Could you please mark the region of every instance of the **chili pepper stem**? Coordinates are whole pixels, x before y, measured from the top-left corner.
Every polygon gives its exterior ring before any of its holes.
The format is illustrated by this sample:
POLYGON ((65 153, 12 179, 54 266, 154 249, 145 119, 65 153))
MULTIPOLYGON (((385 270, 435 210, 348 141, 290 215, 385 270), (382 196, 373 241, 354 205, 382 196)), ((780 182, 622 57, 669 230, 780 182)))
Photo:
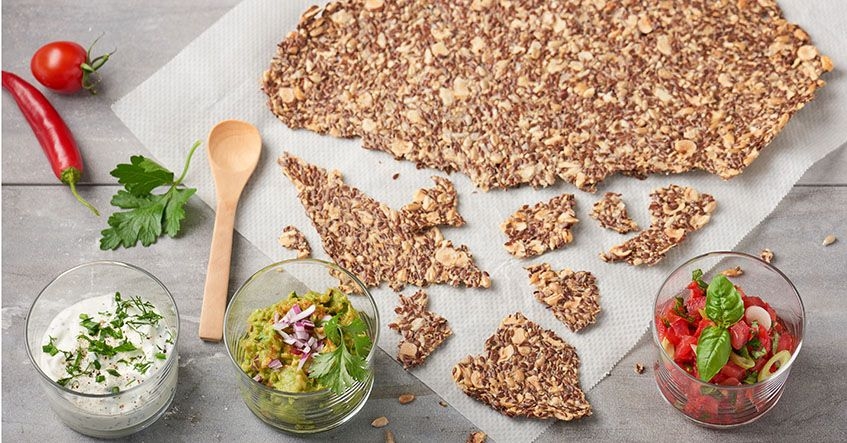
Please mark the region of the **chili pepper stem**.
POLYGON ((94 214, 99 217, 100 213, 95 207, 84 199, 78 192, 76 188, 76 185, 82 173, 76 168, 71 167, 62 171, 61 181, 69 186, 72 193, 77 200, 94 214))

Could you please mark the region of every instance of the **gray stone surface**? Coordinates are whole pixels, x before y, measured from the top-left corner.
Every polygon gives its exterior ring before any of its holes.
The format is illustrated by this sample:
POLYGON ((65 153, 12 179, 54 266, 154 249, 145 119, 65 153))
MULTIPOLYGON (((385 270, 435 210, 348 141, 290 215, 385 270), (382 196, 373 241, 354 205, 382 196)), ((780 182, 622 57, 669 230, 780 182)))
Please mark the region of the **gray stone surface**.
MULTIPOLYGON (((32 134, 5 93, 2 100, 2 340, 2 438, 9 441, 74 441, 86 439, 64 427, 45 406, 46 399, 24 350, 23 331, 27 309, 39 290, 54 276, 72 266, 89 260, 112 259, 132 262, 156 274, 174 294, 180 306, 185 334, 179 345, 181 373, 176 399, 166 417, 130 440, 137 441, 285 441, 297 439, 271 430, 250 414, 237 395, 223 345, 201 343, 195 336, 213 218, 212 210, 195 198, 190 205, 188 222, 181 239, 165 239, 153 247, 103 253, 97 247, 97 238, 106 220, 90 217, 54 179, 32 134)), ((843 333, 847 312, 843 307, 844 281, 847 267, 847 147, 841 148, 813 167, 772 214, 743 240, 736 250, 754 253, 767 246, 777 254, 776 263, 794 282, 805 299, 809 332, 781 401, 771 413, 755 424, 730 432, 714 432, 690 424, 661 400, 650 372, 637 376, 632 369, 637 361, 650 367, 655 352, 647 337, 588 395, 596 414, 578 423, 555 423, 539 441, 625 440, 636 441, 682 439, 847 441, 847 380, 840 372, 847 363, 847 343, 843 333), (830 232, 842 239, 826 249, 819 242, 830 232)), ((3 67, 30 79, 29 56, 42 43, 63 38, 87 43, 106 31, 99 48, 120 50, 104 69, 101 93, 96 97, 47 94, 74 130, 87 162, 87 184, 81 191, 102 209, 115 189, 107 171, 133 154, 147 152, 111 112, 108 105, 143 81, 230 8, 238 0, 205 0, 200 7, 190 2, 93 0, 86 2, 38 0, 10 0, 2 3, 3 67)), ((376 360, 377 380, 370 402, 351 423, 313 440, 382 441, 383 432, 369 425, 377 416, 387 416, 397 441, 462 441, 475 427, 451 407, 439 406, 439 397, 382 352, 376 360), (404 391, 417 394, 417 401, 401 407, 395 398, 404 391)), ((270 260, 239 236, 235 238, 231 285, 233 289, 270 260)))

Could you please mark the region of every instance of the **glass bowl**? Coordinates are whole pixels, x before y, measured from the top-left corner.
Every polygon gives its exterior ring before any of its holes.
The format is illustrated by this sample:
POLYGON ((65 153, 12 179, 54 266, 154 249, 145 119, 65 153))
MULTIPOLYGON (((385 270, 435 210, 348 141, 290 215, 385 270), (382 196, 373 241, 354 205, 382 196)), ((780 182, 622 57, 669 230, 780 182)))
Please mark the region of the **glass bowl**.
POLYGON ((166 412, 175 395, 178 371, 178 356, 179 316, 176 304, 167 288, 151 274, 140 268, 125 263, 109 261, 98 261, 80 265, 62 273, 46 286, 36 298, 29 311, 26 322, 26 339, 28 356, 39 374, 50 407, 67 426, 80 433, 99 438, 119 438, 138 432, 153 423, 166 412), (137 295, 152 303, 168 325, 172 327, 174 345, 163 366, 142 382, 115 394, 89 394, 76 392, 59 384, 48 376, 42 366, 42 357, 45 334, 53 319, 66 308, 88 297, 116 293, 137 295))
POLYGON ((337 427, 352 418, 365 404, 373 385, 373 359, 379 334, 379 322, 378 311, 373 298, 365 286, 354 275, 332 263, 313 259, 293 259, 272 264, 255 273, 234 294, 225 314, 224 327, 224 340, 237 381, 238 388, 247 407, 264 422, 286 432, 301 434, 322 432, 337 427), (246 336, 249 316, 254 310, 272 305, 285 298, 294 290, 299 294, 310 291, 322 292, 340 286, 338 277, 342 278, 346 285, 353 285, 353 291, 344 291, 349 297, 350 302, 367 326, 369 335, 374 345, 366 359, 368 366, 368 376, 366 380, 353 384, 339 395, 327 390, 312 392, 285 392, 270 388, 248 376, 239 365, 243 352, 240 346, 241 338, 246 336))
POLYGON ((691 259, 672 272, 662 285, 657 295, 654 307, 654 319, 651 324, 653 341, 658 353, 658 358, 654 366, 657 385, 662 396, 667 402, 697 424, 712 428, 730 428, 750 423, 761 417, 775 406, 781 396, 792 365, 801 349, 804 333, 805 313, 802 301, 795 287, 781 271, 756 257, 737 252, 712 252, 691 259), (740 266, 743 271, 742 275, 730 278, 732 282, 741 287, 748 296, 759 296, 773 307, 787 329, 796 339, 796 345, 788 363, 781 366, 769 379, 753 384, 743 384, 739 386, 725 386, 706 383, 688 373, 666 354, 659 341, 655 318, 678 296, 686 297, 693 269, 702 269, 704 273, 703 280, 708 282, 716 272, 740 266))

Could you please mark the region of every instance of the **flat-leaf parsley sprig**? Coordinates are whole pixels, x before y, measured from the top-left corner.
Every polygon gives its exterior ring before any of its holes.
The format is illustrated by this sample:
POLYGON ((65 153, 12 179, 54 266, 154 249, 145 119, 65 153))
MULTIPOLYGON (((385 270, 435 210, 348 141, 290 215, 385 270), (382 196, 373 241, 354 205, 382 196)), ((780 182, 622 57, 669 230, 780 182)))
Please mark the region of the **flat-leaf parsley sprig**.
POLYGON ((340 394, 348 387, 356 382, 366 380, 368 373, 368 367, 366 359, 373 345, 371 340, 367 333, 367 327, 363 320, 357 317, 348 325, 339 324, 339 318, 344 313, 339 313, 323 324, 325 337, 336 345, 336 349, 330 352, 325 352, 315 355, 309 369, 309 377, 317 379, 321 384, 335 393, 340 394), (347 344, 346 338, 350 338, 351 346, 347 344))
POLYGON ((119 164, 110 173, 125 189, 119 191, 112 197, 111 205, 124 210, 112 214, 108 220, 109 227, 101 232, 100 249, 105 250, 113 250, 120 246, 127 248, 135 246, 139 241, 145 247, 155 243, 163 233, 175 238, 181 227, 181 222, 185 217, 184 205, 197 190, 180 186, 187 172, 192 157, 201 141, 197 141, 190 149, 181 175, 174 180, 174 173, 152 160, 140 155, 130 157, 130 164, 119 164), (152 191, 163 186, 169 186, 164 194, 153 194, 152 191))

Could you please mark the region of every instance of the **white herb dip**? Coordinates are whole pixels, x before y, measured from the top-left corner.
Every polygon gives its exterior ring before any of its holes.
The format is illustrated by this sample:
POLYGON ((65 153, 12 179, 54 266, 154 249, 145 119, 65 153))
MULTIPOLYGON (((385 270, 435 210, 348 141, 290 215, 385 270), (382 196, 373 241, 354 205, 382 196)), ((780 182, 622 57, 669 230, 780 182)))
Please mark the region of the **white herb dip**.
POLYGON ((53 380, 76 392, 88 394, 105 394, 122 392, 155 375, 167 361, 167 356, 172 352, 175 338, 173 328, 166 324, 156 307, 140 298, 125 296, 116 300, 115 293, 87 298, 61 311, 52 321, 45 333, 43 342, 46 346, 41 356, 41 369, 53 380))

